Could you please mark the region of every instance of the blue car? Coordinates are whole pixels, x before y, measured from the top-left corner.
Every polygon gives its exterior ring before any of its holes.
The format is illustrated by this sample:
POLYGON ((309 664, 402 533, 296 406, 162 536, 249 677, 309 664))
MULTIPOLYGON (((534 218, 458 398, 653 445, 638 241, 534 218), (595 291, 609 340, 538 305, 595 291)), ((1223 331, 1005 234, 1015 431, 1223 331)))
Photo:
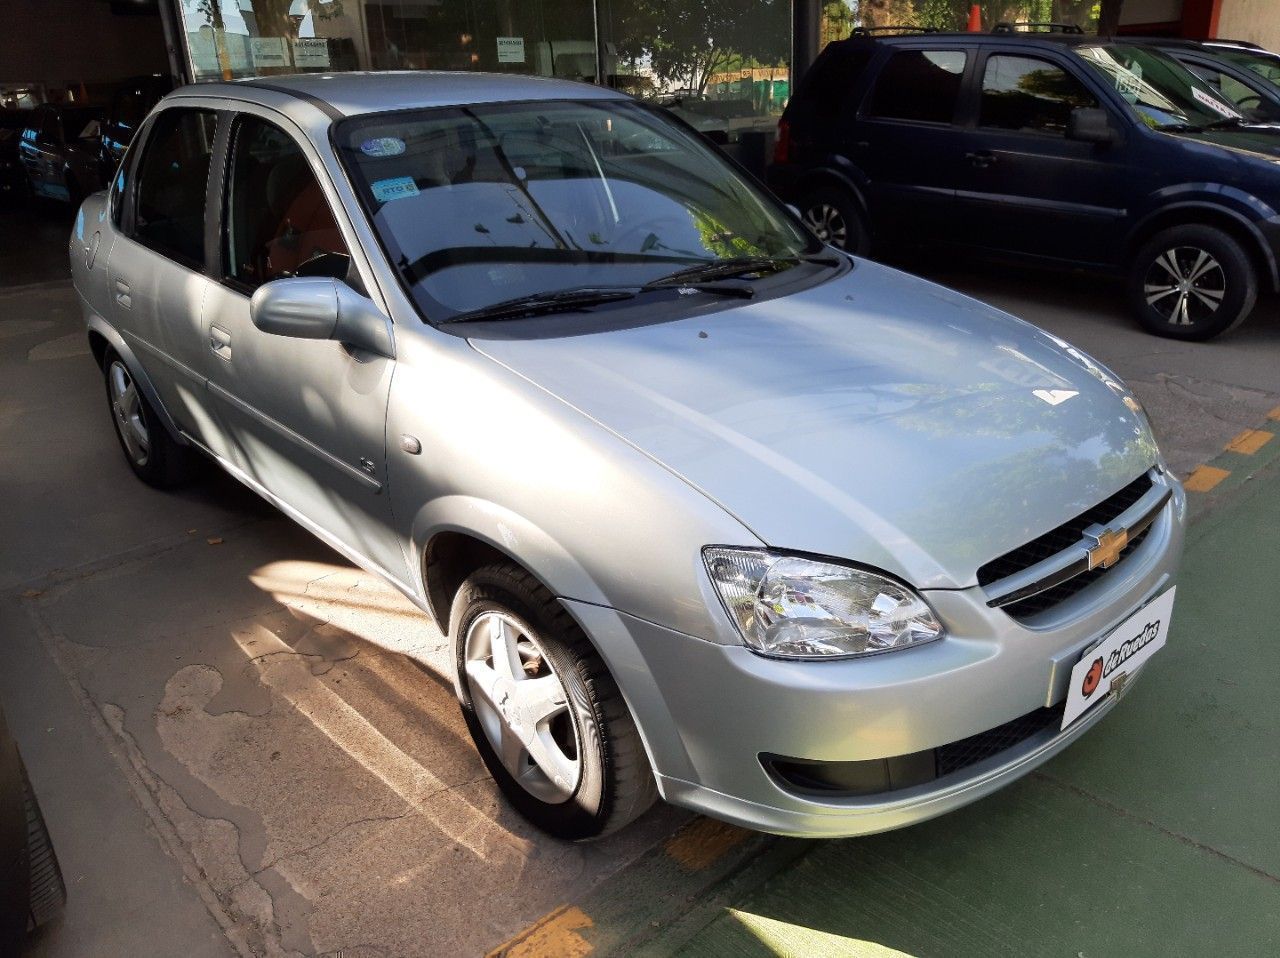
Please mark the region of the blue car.
POLYGON ((1206 81, 1154 46, 1069 33, 1027 34, 1004 32, 993 35, 924 33, 892 36, 858 35, 829 45, 804 79, 781 119, 775 161, 766 173, 772 189, 799 208, 809 226, 827 243, 860 253, 901 245, 951 246, 1122 275, 1133 314, 1151 333, 1181 340, 1207 340, 1244 322, 1262 289, 1277 289, 1280 235, 1280 128, 1251 119, 1206 81))

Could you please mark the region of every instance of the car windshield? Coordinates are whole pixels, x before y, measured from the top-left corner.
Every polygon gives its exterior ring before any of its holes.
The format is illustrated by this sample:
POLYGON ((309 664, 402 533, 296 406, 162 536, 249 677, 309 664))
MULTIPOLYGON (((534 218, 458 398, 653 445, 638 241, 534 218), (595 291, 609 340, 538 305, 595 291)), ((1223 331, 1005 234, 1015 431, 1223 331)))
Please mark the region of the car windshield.
POLYGON ((1249 70, 1276 86, 1280 87, 1280 57, 1273 54, 1251 52, 1246 50, 1214 46, 1210 48, 1216 57, 1249 70))
POLYGON ((339 151, 382 243, 425 316, 434 322, 524 297, 590 287, 636 287, 682 270, 734 260, 791 262, 821 251, 821 245, 696 135, 629 100, 533 102, 443 108, 369 115, 345 120, 335 129, 339 151))
POLYGON ((1154 49, 1135 45, 1107 43, 1076 47, 1074 52, 1105 78, 1128 103, 1140 120, 1155 128, 1198 128, 1238 120, 1242 115, 1231 106, 1209 85, 1172 58, 1154 49))

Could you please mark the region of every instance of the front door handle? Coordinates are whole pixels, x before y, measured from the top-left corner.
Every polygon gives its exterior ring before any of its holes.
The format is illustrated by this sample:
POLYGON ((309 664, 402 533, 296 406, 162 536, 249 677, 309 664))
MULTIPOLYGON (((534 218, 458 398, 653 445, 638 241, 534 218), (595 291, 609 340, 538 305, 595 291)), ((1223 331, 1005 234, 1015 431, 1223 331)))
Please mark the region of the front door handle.
POLYGON ((996 163, 997 157, 993 152, 984 150, 967 152, 964 157, 976 168, 984 169, 989 167, 996 163))
POLYGON ((120 279, 114 280, 115 294, 115 300, 119 306, 126 309, 131 308, 131 288, 129 283, 120 279))
POLYGON ((212 352, 227 362, 231 362, 231 333, 217 326, 210 326, 209 345, 212 352))

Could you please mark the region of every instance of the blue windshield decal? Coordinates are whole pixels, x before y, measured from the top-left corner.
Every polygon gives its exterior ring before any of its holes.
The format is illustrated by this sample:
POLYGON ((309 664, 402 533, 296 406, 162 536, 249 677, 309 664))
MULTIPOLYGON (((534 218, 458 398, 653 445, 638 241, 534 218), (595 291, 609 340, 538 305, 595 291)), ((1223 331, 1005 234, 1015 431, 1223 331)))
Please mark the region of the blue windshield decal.
POLYGON ((389 137, 380 137, 366 140, 361 144, 360 148, 363 153, 369 156, 379 157, 396 156, 404 153, 406 148, 405 142, 399 138, 389 137))
POLYGON ((397 177, 377 181, 372 184, 372 191, 376 200, 384 203, 389 201, 418 195, 419 191, 413 177, 397 177))

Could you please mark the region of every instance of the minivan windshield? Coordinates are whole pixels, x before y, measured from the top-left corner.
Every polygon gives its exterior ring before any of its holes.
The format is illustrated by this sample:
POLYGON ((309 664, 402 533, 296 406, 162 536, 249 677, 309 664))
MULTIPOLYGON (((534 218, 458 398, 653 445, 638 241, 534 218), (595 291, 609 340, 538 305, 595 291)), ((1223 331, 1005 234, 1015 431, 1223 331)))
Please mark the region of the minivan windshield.
POLYGON ((1221 47, 1215 45, 1208 47, 1216 57, 1249 70, 1273 85, 1280 87, 1280 57, 1266 52, 1253 52, 1245 49, 1221 47))
POLYGON ((1193 128, 1228 125, 1241 119, 1241 115, 1206 83, 1166 54, 1148 47, 1118 43, 1105 43, 1074 48, 1074 52, 1105 78, 1129 105, 1139 118, 1153 128, 1180 131, 1193 128))
POLYGON ((642 105, 621 99, 477 105, 375 114, 347 119, 336 126, 336 141, 343 161, 386 250, 426 318, 435 323, 525 297, 586 289, 638 287, 695 267, 771 261, 784 268, 821 251, 822 246, 699 137, 642 105))

